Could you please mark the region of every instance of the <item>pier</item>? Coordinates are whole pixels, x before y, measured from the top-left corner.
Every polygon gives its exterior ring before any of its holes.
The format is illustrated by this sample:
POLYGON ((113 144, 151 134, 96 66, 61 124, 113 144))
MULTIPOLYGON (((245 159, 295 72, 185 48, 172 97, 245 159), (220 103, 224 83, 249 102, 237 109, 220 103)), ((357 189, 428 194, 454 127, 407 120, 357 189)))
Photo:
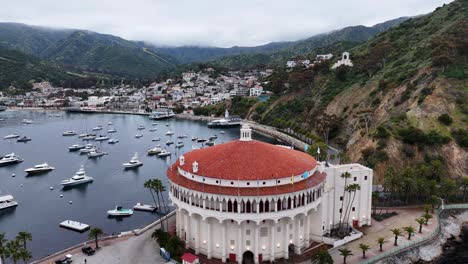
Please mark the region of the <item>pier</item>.
POLYGON ((79 222, 70 220, 66 220, 60 223, 60 227, 61 227, 75 231, 82 232, 83 232, 89 229, 90 227, 89 225, 79 222))

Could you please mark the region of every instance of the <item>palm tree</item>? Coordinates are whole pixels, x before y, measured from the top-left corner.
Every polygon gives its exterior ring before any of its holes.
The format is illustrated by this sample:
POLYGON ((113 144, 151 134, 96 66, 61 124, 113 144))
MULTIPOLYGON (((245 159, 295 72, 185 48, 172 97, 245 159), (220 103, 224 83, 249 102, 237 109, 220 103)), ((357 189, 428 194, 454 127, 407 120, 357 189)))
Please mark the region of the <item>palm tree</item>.
POLYGON ((163 185, 161 180, 159 179, 155 179, 154 182, 155 187, 156 191, 160 196, 161 194, 161 199, 163 203, 164 209, 165 213, 167 209, 167 207, 164 198, 163 194, 166 190, 165 186, 163 185))
POLYGON ((342 198, 341 203, 340 215, 339 224, 339 228, 341 231, 342 220, 343 220, 342 216, 343 212, 343 207, 345 198, 347 183, 347 181, 350 177, 351 179, 351 174, 349 172, 345 172, 341 174, 341 178, 344 178, 345 182, 344 181, 344 186, 342 198))
POLYGON ((95 227, 91 229, 89 233, 89 238, 95 240, 95 246, 97 250, 99 248, 98 243, 98 237, 103 235, 104 234, 102 229, 98 227, 95 227))
POLYGON ((22 242, 23 246, 23 247, 26 251, 27 247, 27 241, 31 241, 32 239, 32 235, 30 233, 22 231, 21 233, 20 231, 16 237, 16 239, 21 242, 22 242))
POLYGON ((359 247, 362 251, 363 255, 363 258, 366 258, 366 254, 365 256, 366 250, 367 252, 370 248, 370 246, 366 244, 361 243, 360 242, 359 247))
POLYGON ((419 225, 419 233, 422 233, 422 226, 425 222, 426 221, 425 218, 421 217, 420 218, 416 218, 415 220, 419 225))
MULTIPOLYGON (((148 179, 150 180, 146 180, 144 184, 144 187, 149 189, 153 199, 155 205, 158 204, 159 206, 159 203, 157 203, 153 192, 153 188, 154 182, 153 184, 153 179, 148 179)), ((158 198, 159 200, 159 197, 158 198)))
POLYGON ((9 255, 12 259, 14 264, 18 263, 17 262, 21 257, 21 250, 23 249, 19 241, 15 239, 8 242, 6 245, 7 250, 9 255))
POLYGON ((20 251, 19 256, 24 262, 26 264, 31 258, 32 260, 32 254, 27 250, 23 248, 20 251))
POLYGON ((340 255, 343 256, 343 263, 346 264, 346 260, 348 256, 352 256, 353 255, 352 251, 351 251, 345 247, 346 248, 339 249, 340 255))
POLYGON ((5 237, 5 233, 0 233, 0 255, 1 263, 5 263, 5 259, 10 256, 9 255, 6 247, 7 239, 5 237))
POLYGON ((311 260, 313 264, 333 264, 333 260, 331 256, 327 250, 324 250, 322 249, 318 251, 318 253, 313 256, 311 260))
POLYGON ((383 244, 386 243, 385 238, 381 237, 377 239, 378 244, 379 244, 380 250, 382 253, 383 249, 383 244))
POLYGON ((415 233, 415 229, 411 226, 407 226, 403 228, 406 233, 407 231, 408 235, 408 240, 411 240, 412 233, 413 234, 415 233))
POLYGON ((398 236, 401 236, 402 234, 401 230, 397 228, 393 228, 395 229, 391 229, 391 231, 395 237, 394 246, 398 246, 397 242, 398 238, 398 236))
POLYGON ((353 195, 353 197, 347 207, 345 213, 346 223, 349 223, 349 219, 351 211, 352 206, 354 202, 356 194, 357 191, 360 190, 360 185, 356 183, 357 184, 352 184, 347 187, 347 190, 350 194, 350 196, 353 195), (346 215, 347 213, 347 217, 346 215))
POLYGON ((425 220, 425 224, 427 227, 429 219, 433 218, 433 216, 431 214, 427 213, 423 214, 422 216, 425 220))

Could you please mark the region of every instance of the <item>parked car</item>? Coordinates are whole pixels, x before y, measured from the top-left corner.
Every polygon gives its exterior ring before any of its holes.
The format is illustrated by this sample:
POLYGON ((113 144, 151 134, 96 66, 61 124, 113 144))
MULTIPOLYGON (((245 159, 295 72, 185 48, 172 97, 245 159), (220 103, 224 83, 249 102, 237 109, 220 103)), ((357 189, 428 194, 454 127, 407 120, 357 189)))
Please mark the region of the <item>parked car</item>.
POLYGON ((83 253, 89 256, 92 255, 94 255, 95 251, 92 247, 88 246, 86 246, 81 249, 83 253))
POLYGON ((63 259, 57 260, 56 259, 55 264, 68 264, 72 263, 72 256, 71 254, 67 254, 63 259))

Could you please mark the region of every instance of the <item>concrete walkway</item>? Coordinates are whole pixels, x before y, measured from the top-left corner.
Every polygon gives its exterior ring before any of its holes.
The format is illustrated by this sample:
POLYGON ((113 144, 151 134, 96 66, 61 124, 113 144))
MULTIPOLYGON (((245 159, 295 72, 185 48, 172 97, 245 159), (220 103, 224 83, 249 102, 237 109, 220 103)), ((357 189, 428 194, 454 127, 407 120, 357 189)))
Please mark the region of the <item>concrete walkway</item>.
MULTIPOLYGON (((151 236, 154 231, 155 230, 160 228, 160 223, 145 232, 137 236, 127 236, 108 241, 102 242, 99 244, 100 248, 93 256, 88 256, 81 253, 80 249, 69 252, 63 253, 61 257, 67 254, 72 254, 73 264, 84 264, 86 258, 87 264, 108 264, 153 263, 167 263, 159 254, 159 246, 151 236)), ((169 227, 175 225, 176 216, 174 216, 169 218, 169 227)), ((55 259, 48 259, 47 261, 39 262, 39 264, 45 264, 54 263, 55 259)), ((92 243, 87 245, 94 247, 94 243, 92 243)))
POLYGON ((423 224, 422 233, 418 233, 419 229, 419 224, 414 220, 420 217, 424 212, 421 208, 396 209, 390 210, 390 212, 394 211, 398 213, 398 215, 389 218, 381 222, 374 220, 372 222, 372 226, 363 228, 360 230, 364 233, 363 237, 340 247, 332 249, 329 253, 333 256, 334 263, 343 263, 343 258, 340 254, 339 249, 345 247, 352 251, 353 255, 347 258, 347 263, 359 263, 363 261, 362 252, 359 248, 360 242, 370 246, 370 250, 365 253, 367 258, 375 256, 393 248, 394 236, 390 229, 399 228, 403 234, 398 239, 398 245, 402 245, 409 242, 407 233, 402 230, 404 226, 412 226, 417 231, 412 236, 411 241, 423 237, 428 237, 437 227, 437 217, 434 213, 433 218, 429 220, 428 226, 424 225, 423 224), (377 241, 379 237, 384 237, 386 242, 383 246, 383 252, 379 252, 379 245, 377 241))

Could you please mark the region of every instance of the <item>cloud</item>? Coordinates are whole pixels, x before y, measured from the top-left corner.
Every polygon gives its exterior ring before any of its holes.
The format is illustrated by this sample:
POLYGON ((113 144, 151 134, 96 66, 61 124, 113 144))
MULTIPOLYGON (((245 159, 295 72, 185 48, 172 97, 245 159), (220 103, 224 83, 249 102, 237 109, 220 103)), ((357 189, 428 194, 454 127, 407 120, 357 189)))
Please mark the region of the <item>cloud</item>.
POLYGON ((429 12, 451 0, 283 0, 238 0, 234 1, 214 0, 98 0, 79 0, 75 1, 53 0, 16 0, 3 2, 0 11, 0 21, 17 22, 42 26, 85 29, 119 36, 133 40, 142 40, 163 45, 201 45, 226 47, 235 45, 244 46, 259 45, 274 41, 296 40, 332 30, 359 24, 370 25, 403 16, 412 16, 429 12))

